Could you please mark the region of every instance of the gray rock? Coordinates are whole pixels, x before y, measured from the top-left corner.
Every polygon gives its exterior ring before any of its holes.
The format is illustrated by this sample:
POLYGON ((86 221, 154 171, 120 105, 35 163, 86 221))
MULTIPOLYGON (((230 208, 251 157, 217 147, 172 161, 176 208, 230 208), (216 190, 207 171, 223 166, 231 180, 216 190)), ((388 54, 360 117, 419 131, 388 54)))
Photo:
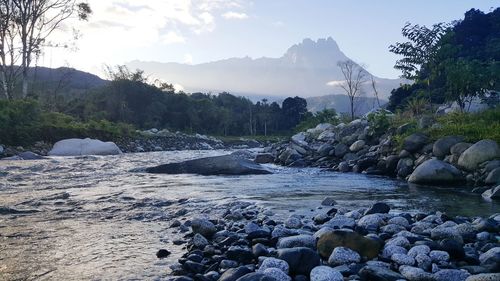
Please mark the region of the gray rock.
POLYGON ((315 249, 316 243, 316 239, 311 235, 307 235, 303 234, 301 235, 293 236, 280 238, 277 244, 277 248, 279 249, 288 248, 301 247, 305 247, 313 249, 315 249))
POLYGON ((356 252, 348 248, 344 247, 336 247, 333 251, 328 260, 329 264, 334 266, 339 265, 354 263, 359 263, 361 260, 361 256, 356 252))
POLYGON ((383 222, 383 218, 381 215, 377 214, 370 214, 362 217, 357 223, 358 226, 361 226, 367 228, 373 228, 377 229, 383 222))
POLYGON ((289 266, 287 262, 283 260, 270 257, 264 259, 258 271, 263 271, 269 268, 277 268, 287 274, 289 273, 289 266))
POLYGON ((324 224, 324 226, 329 227, 334 229, 337 228, 342 228, 346 227, 351 228, 355 226, 355 224, 356 224, 354 219, 344 216, 346 215, 341 215, 337 214, 336 216, 324 224))
POLYGON ((310 281, 344 281, 343 277, 341 273, 328 266, 318 266, 314 268, 313 268, 310 274, 310 281))
POLYGON ((206 219, 198 218, 192 220, 191 227, 194 233, 198 233, 204 236, 209 238, 218 231, 217 230, 217 229, 213 223, 206 219))
POLYGON ((489 189, 482 193, 482 197, 488 199, 500 199, 500 185, 497 186, 493 188, 489 189))
POLYGON ((406 228, 400 225, 394 224, 389 224, 382 227, 381 227, 380 231, 385 233, 392 234, 392 235, 400 232, 404 230, 406 230, 406 228))
POLYGON ((268 153, 260 153, 262 154, 257 154, 254 160, 255 163, 261 164, 274 163, 274 161, 275 157, 272 154, 268 153))
POLYGON ((434 250, 429 253, 429 256, 433 262, 440 264, 446 264, 450 259, 449 253, 445 251, 435 250, 434 250))
POLYGON ((389 269, 385 267, 369 265, 368 265, 364 267, 358 272, 363 281, 364 280, 373 280, 394 281, 403 280, 404 278, 402 275, 389 269))
POLYGON ((340 158, 344 156, 349 151, 349 147, 348 147, 344 144, 341 143, 335 146, 335 157, 340 158))
POLYGON ((225 269, 234 268, 238 267, 238 262, 233 260, 229 260, 225 259, 227 260, 222 260, 219 265, 220 268, 225 269))
POLYGON ((326 197, 326 199, 325 197, 321 203, 322 206, 333 206, 337 203, 333 197, 326 197))
POLYGON ((208 240, 202 235, 198 233, 197 232, 193 238, 193 243, 195 247, 203 249, 205 246, 209 244, 208 240))
POLYGON ((389 213, 390 209, 390 206, 387 204, 382 202, 378 202, 374 204, 365 212, 365 215, 374 214, 384 214, 389 213))
POLYGON ((357 152, 361 150, 365 145, 365 141, 361 140, 359 140, 355 142, 349 147, 349 150, 353 152, 357 152))
POLYGON ((416 261, 418 267, 422 269, 427 271, 431 268, 432 264, 432 261, 430 257, 426 255, 420 254, 415 257, 415 261, 416 261))
POLYGON ((278 258, 286 261, 289 265, 290 269, 290 273, 294 275, 300 274, 305 275, 309 275, 312 269, 320 264, 320 257, 317 252, 309 248, 302 247, 293 248, 278 249, 278 258))
POLYGON ((489 161, 486 165, 484 169, 485 169, 485 171, 489 173, 490 172, 495 169, 500 167, 500 160, 491 160, 493 161, 489 161))
POLYGON ((400 254, 396 253, 391 256, 391 260, 396 263, 400 265, 409 265, 411 266, 415 264, 415 259, 405 254, 400 254))
POLYGON ((338 169, 340 170, 338 171, 345 173, 345 172, 349 172, 350 168, 349 164, 347 162, 343 161, 344 162, 339 163, 338 169))
POLYGON ((406 228, 408 228, 410 226, 408 220, 405 218, 400 216, 396 216, 388 220, 387 224, 394 224, 402 226, 406 228))
POLYGON ((450 150, 454 145, 458 143, 463 142, 464 138, 461 136, 446 136, 436 141, 433 146, 433 154, 440 159, 444 158, 445 156, 451 154, 450 150))
POLYGON ((434 279, 433 275, 424 271, 423 269, 415 267, 409 266, 402 266, 398 269, 404 277, 405 278, 410 281, 434 281, 434 279))
POLYGON ((259 165, 249 160, 239 158, 233 155, 225 155, 221 156, 209 157, 185 161, 184 162, 172 163, 162 165, 154 167, 147 168, 146 172, 151 173, 182 174, 218 175, 239 175, 262 174, 271 174, 271 172, 259 165))
POLYGON ((284 223, 285 227, 293 229, 297 229, 303 226, 302 225, 301 219, 295 216, 290 216, 290 217, 286 219, 284 223))
POLYGON ((241 277, 247 274, 251 273, 251 271, 248 267, 242 266, 241 267, 233 268, 229 269, 222 274, 218 280, 219 281, 235 281, 241 277))
POLYGON ((500 167, 495 169, 490 172, 485 180, 485 183, 490 185, 499 184, 500 184, 500 167))
POLYGON ((431 159, 426 161, 416 168, 410 176, 408 181, 412 183, 423 184, 451 184, 464 181, 464 178, 459 170, 452 165, 442 161, 435 159, 431 159))
POLYGON ((277 281, 291 281, 291 277, 289 276, 284 272, 278 268, 268 268, 261 272, 264 274, 271 277, 277 281))
POLYGON ((461 154, 457 164, 465 169, 472 171, 476 170, 481 163, 498 158, 500 158, 500 148, 496 142, 492 140, 481 140, 470 147, 461 154))
POLYGON ((410 244, 409 240, 407 238, 403 237, 395 237, 386 242, 386 246, 387 245, 399 246, 405 248, 409 246, 410 244))
POLYGON ((399 246, 393 245, 385 245, 385 246, 382 252, 382 256, 388 259, 389 259, 395 254, 406 254, 409 252, 404 248, 399 246))
POLYGON ((411 153, 416 152, 429 142, 429 137, 421 133, 415 133, 405 138, 403 145, 403 148, 411 153))
POLYGON ((450 239, 454 240, 460 243, 463 243, 463 239, 458 230, 454 227, 439 227, 439 226, 431 230, 431 238, 435 240, 450 239))
MULTIPOLYGON (((277 281, 272 277, 263 273, 253 272, 251 273, 249 273, 237 279, 237 281, 277 281)), ((218 281, 220 281, 219 279, 218 281)))
POLYGON ((427 255, 430 253, 431 249, 426 245, 418 245, 413 247, 408 251, 408 255, 415 258, 418 255, 427 255))
POLYGON ((434 274, 434 277, 436 281, 465 281, 470 275, 467 271, 454 269, 444 269, 439 271, 434 274))
MULTIPOLYGON (((461 157, 459 156, 470 147, 473 145, 470 143, 461 142, 452 146, 450 149, 451 154, 457 157, 461 157)), ((457 160, 458 162, 458 159, 457 160)))
POLYGON ((466 280, 467 281, 496 281, 500 280, 500 273, 484 273, 486 274, 481 274, 469 276, 466 280))
POLYGON ((484 253, 479 256, 479 259, 482 265, 489 264, 500 263, 500 247, 495 247, 491 249, 484 253))
POLYGON ((322 145, 317 149, 317 153, 321 156, 325 156, 329 155, 330 151, 335 148, 333 146, 327 143, 322 145))

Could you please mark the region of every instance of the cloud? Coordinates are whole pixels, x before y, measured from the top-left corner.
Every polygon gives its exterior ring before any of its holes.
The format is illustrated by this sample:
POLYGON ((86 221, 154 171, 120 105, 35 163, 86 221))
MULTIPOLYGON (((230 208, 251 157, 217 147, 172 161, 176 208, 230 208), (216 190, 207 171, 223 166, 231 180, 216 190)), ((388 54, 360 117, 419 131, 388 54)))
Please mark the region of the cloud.
POLYGON ((221 16, 224 17, 226 19, 235 19, 240 20, 247 19, 248 17, 248 15, 244 13, 241 13, 230 11, 225 13, 221 16))
POLYGON ((169 31, 168 33, 163 36, 163 38, 162 42, 165 44, 186 43, 184 42, 186 42, 185 38, 181 35, 173 31, 169 31))
POLYGON ((345 81, 346 80, 332 80, 334 81, 330 81, 325 84, 328 86, 333 86, 333 87, 342 85, 345 81))
POLYGON ((281 21, 276 21, 271 24, 276 27, 281 27, 285 25, 285 23, 281 21))
POLYGON ((187 64, 193 64, 193 56, 190 54, 188 53, 184 55, 184 60, 183 62, 187 64))

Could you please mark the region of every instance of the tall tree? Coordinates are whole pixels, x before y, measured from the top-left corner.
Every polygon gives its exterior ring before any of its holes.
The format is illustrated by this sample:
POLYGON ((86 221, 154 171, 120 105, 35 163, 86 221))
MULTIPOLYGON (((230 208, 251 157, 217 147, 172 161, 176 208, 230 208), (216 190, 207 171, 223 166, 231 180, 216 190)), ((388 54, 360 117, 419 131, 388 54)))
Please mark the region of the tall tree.
POLYGON ((349 99, 351 115, 351 119, 354 120, 355 116, 355 103, 362 91, 362 86, 367 80, 366 73, 363 68, 358 65, 351 60, 346 60, 338 63, 342 73, 345 80, 340 85, 345 92, 349 99))
MULTIPOLYGON (((2 15, 7 13, 9 16, 5 18, 2 17, 2 28, 7 32, 0 32, 0 42, 10 42, 10 46, 2 44, 1 50, 10 50, 11 58, 2 60, 3 68, 10 67, 15 63, 12 56, 19 56, 20 62, 22 81, 22 92, 21 97, 25 98, 28 94, 28 71, 32 64, 34 58, 42 53, 43 45, 54 31, 61 27, 62 23, 68 19, 75 16, 82 20, 87 20, 92 11, 88 4, 74 0, 1 0, 2 15)), ((3 51, 2 56, 8 53, 3 51)))

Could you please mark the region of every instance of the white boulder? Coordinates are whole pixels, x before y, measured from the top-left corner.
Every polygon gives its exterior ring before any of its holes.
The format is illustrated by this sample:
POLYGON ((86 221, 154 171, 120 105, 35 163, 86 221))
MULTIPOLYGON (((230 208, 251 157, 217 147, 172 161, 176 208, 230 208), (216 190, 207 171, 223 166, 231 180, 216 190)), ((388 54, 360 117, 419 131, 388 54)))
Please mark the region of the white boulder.
POLYGON ((67 139, 59 141, 53 145, 53 149, 49 151, 48 156, 69 156, 92 155, 117 155, 122 153, 116 144, 112 142, 103 142, 99 140, 87 138, 85 139, 67 139))

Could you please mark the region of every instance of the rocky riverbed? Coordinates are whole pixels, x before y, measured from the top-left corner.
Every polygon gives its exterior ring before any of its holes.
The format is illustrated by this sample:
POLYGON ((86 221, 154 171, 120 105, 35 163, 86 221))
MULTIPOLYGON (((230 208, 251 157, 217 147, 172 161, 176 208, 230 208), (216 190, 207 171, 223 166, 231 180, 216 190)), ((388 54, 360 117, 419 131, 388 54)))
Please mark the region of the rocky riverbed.
MULTIPOLYGON (((245 202, 235 202, 223 207, 223 217, 198 217, 183 222, 176 220, 172 222, 170 227, 184 234, 184 238, 174 243, 186 244, 186 253, 171 267, 173 276, 170 280, 183 281, 197 280, 210 281, 248 281, 252 280, 269 281, 341 281, 348 280, 473 281, 500 280, 500 214, 494 214, 488 217, 451 217, 442 212, 420 213, 414 214, 393 210, 386 203, 376 203, 369 207, 356 209, 337 208, 334 198, 326 198, 318 208, 323 211, 313 217, 293 214, 284 220, 273 220, 273 212, 245 202)), ((168 250, 163 249, 158 252, 159 257, 168 256, 168 250)))
POLYGON ((261 155, 262 163, 273 162, 287 166, 304 167, 309 166, 326 168, 334 171, 362 173, 373 175, 382 175, 406 180, 413 184, 437 186, 449 186, 466 185, 470 186, 472 192, 482 194, 484 198, 496 200, 500 198, 500 146, 493 140, 484 139, 474 143, 465 142, 464 136, 447 136, 434 141, 427 135, 420 133, 410 134, 400 142, 396 141, 396 137, 403 134, 410 129, 408 123, 394 130, 379 132, 365 119, 358 119, 346 124, 340 124, 336 126, 329 124, 320 124, 316 127, 294 135, 289 141, 274 145, 267 156, 261 155))

